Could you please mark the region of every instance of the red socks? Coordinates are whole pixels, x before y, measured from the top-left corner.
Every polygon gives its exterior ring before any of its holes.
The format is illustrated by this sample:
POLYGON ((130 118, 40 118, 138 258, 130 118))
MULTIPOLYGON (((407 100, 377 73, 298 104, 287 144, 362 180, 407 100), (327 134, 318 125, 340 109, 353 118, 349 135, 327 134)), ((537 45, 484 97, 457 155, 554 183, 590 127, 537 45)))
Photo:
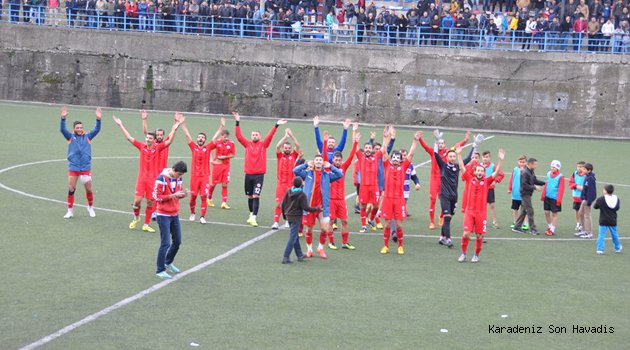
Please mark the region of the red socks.
POLYGON ((327 233, 323 231, 320 231, 319 239, 319 243, 322 245, 324 245, 326 243, 327 233))
POLYGON ((74 194, 68 194, 67 197, 67 206, 69 209, 73 208, 74 202, 74 194))
POLYGON ((342 244, 348 244, 349 232, 343 232, 341 233, 342 239, 342 244))
POLYGON ((327 233, 327 236, 330 243, 330 244, 335 244, 334 241, 334 233, 332 229, 327 233))
POLYGON ((385 227, 383 232, 384 236, 384 245, 385 247, 389 247, 389 241, 391 237, 391 228, 387 227, 385 227))
MULTIPOLYGON (((373 207, 371 212, 370 215, 370 220, 373 221, 375 220, 378 209, 375 207, 373 207)), ((380 222, 380 221, 378 218, 377 220, 380 222)))
POLYGON ((134 217, 139 217, 141 208, 141 204, 140 204, 136 207, 132 206, 134 215, 134 217))
POLYGON ((462 236, 462 244, 461 242, 462 249, 462 253, 465 254, 466 254, 467 249, 470 241, 470 238, 466 236, 462 236))
POLYGON ((403 229, 402 227, 398 227, 396 228, 396 232, 398 247, 402 247, 403 245, 403 229))
POLYGON ((88 206, 92 206, 93 205, 93 201, 94 195, 93 197, 93 192, 86 192, 86 197, 88 205, 88 206))
POLYGON ((309 232, 305 233, 305 238, 306 244, 310 246, 311 245, 312 245, 313 238, 312 233, 307 233, 309 232))
POLYGON ((435 208, 436 204, 436 200, 432 199, 430 201, 430 206, 429 213, 430 223, 433 223, 434 225, 435 208))
POLYGON ((149 225, 150 223, 152 214, 154 209, 153 205, 149 206, 148 205, 145 209, 145 214, 144 223, 145 225, 149 225))
POLYGON ((208 199, 210 199, 211 201, 215 187, 215 185, 209 185, 208 190, 208 199))
POLYGON ((483 238, 477 238, 475 241, 475 255, 479 255, 482 249, 483 242, 483 238))
POLYGON ((365 207, 361 207, 360 210, 360 217, 362 227, 367 225, 367 218, 366 209, 365 207))
POLYGON ((227 203, 228 199, 228 187, 222 187, 222 202, 227 203))
MULTIPOLYGON (((191 193, 191 199, 190 197, 189 204, 190 212, 193 214, 195 214, 196 201, 197 195, 192 195, 191 193)), ((203 205, 202 206, 203 208, 203 205)))
POLYGON ((201 210, 201 217, 205 217, 207 210, 207 196, 202 195, 201 198, 201 204, 200 202, 201 210))
POLYGON ((279 222, 280 217, 281 213, 281 208, 278 206, 275 207, 274 216, 274 222, 279 222))

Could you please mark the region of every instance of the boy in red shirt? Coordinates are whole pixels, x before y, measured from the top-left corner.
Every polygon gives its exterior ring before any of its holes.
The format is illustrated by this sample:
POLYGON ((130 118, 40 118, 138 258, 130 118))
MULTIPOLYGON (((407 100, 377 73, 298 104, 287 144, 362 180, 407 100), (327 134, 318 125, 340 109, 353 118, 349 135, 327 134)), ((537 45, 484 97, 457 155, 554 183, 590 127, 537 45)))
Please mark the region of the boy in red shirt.
POLYGON ((134 201, 132 206, 133 210, 133 219, 129 226, 130 229, 134 229, 138 226, 142 199, 146 198, 146 205, 144 223, 142 230, 148 232, 156 232, 149 225, 153 211, 153 199, 152 192, 156 176, 163 170, 158 167, 159 153, 170 146, 176 131, 185 119, 180 113, 176 113, 176 120, 168 137, 163 143, 157 143, 155 133, 149 132, 146 137, 146 143, 142 143, 132 137, 125 128, 121 120, 113 115, 114 122, 119 126, 126 139, 135 147, 140 151, 138 176, 137 176, 134 201), (178 115, 181 119, 177 119, 178 115))
POLYGON ((177 253, 181 244, 181 229, 179 219, 179 200, 187 196, 188 191, 183 189, 182 181, 182 177, 187 171, 187 164, 181 161, 175 164, 172 168, 166 169, 159 175, 155 181, 152 197, 157 203, 157 219, 160 230, 160 234, 161 242, 157 257, 157 266, 156 277, 163 279, 168 279, 173 277, 166 272, 166 270, 172 273, 179 273, 180 271, 173 263, 177 253))
POLYGON ((486 170, 482 165, 478 165, 471 169, 465 167, 461 155, 461 149, 459 146, 456 150, 460 169, 462 169, 462 180, 469 184, 468 194, 468 198, 465 209, 462 242, 462 253, 458 259, 459 262, 465 262, 467 249, 470 239, 470 234, 474 232, 476 236, 475 245, 475 253, 470 261, 474 263, 479 262, 479 255, 482 249, 483 241, 483 235, 485 235, 487 227, 487 204, 488 190, 500 171, 502 163, 505 157, 505 152, 499 148, 498 155, 499 161, 494 172, 490 176, 486 176, 486 170))
MULTIPOLYGON (((414 137, 413 141, 406 158, 403 159, 402 154, 397 151, 393 152, 390 160, 386 148, 381 148, 385 173, 385 188, 383 201, 381 205, 381 217, 385 219, 384 232, 384 246, 379 253, 384 254, 389 253, 389 243, 391 232, 392 220, 395 220, 396 226, 396 232, 398 247, 398 254, 404 255, 403 240, 404 233, 402 223, 407 217, 406 203, 404 197, 404 184, 407 170, 412 161, 418 139, 421 135, 421 132, 417 132, 414 137)), ((387 138, 382 141, 384 145, 389 144, 389 139, 392 135, 388 133, 387 138)))

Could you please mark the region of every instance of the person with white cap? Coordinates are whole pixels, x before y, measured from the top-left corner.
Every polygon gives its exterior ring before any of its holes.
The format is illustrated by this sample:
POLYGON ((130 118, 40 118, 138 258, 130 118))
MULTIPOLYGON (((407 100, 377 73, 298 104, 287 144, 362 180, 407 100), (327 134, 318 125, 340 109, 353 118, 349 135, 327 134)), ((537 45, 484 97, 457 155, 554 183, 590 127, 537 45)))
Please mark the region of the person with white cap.
POLYGON ((561 210, 561 206, 564 193, 565 183, 564 175, 560 172, 561 166, 561 162, 557 160, 553 160, 550 165, 551 169, 547 174, 547 181, 543 188, 541 197, 548 226, 546 233, 547 236, 553 236, 555 233, 558 214, 561 210))

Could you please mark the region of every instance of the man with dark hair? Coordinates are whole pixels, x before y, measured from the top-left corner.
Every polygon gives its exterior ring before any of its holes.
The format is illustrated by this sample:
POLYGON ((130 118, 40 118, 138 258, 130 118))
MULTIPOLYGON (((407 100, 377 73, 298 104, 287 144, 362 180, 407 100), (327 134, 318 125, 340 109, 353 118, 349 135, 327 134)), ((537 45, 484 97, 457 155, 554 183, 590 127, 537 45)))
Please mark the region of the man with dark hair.
POLYGON ((520 189, 522 201, 521 202, 521 210, 516 222, 512 231, 518 233, 525 233, 522 228, 526 216, 527 217, 530 230, 529 232, 533 235, 538 235, 539 233, 536 227, 534 217, 534 212, 532 204, 532 195, 534 191, 543 191, 541 186, 545 186, 545 182, 538 180, 534 172, 539 164, 536 158, 529 158, 525 167, 521 175, 521 185, 520 189))
POLYGON ((318 151, 322 153, 325 151, 328 153, 328 159, 332 159, 335 152, 343 152, 346 143, 348 127, 352 124, 350 119, 345 119, 343 123, 343 128, 342 135, 340 139, 338 145, 335 138, 330 136, 326 145, 322 140, 319 128, 320 120, 318 116, 313 117, 313 123, 315 135, 316 142, 318 151))
POLYGON ((83 123, 79 121, 74 121, 72 133, 66 129, 66 119, 68 114, 67 107, 63 106, 60 113, 61 118, 60 125, 60 130, 62 134, 68 142, 68 149, 67 153, 68 165, 68 179, 67 212, 64 216, 65 220, 73 217, 74 196, 78 179, 84 185, 86 192, 86 197, 88 205, 87 209, 90 217, 95 217, 95 213, 93 207, 93 197, 91 171, 91 141, 100 132, 102 115, 100 107, 96 109, 96 124, 94 128, 86 133, 83 128, 83 123))
POLYGON ((596 199, 596 180, 595 175, 593 172, 593 165, 589 163, 584 164, 585 174, 585 178, 581 196, 582 201, 580 207, 578 214, 582 230, 579 236, 580 238, 589 239, 593 237, 592 232, 592 220, 591 205, 596 199))
POLYGON ((288 123, 285 119, 280 118, 262 141, 260 131, 256 130, 251 132, 251 140, 246 139, 242 134, 240 126, 240 116, 238 112, 233 112, 236 124, 235 131, 237 139, 245 149, 244 160, 244 169, 245 177, 244 184, 245 194, 248 199, 248 205, 250 213, 247 223, 254 227, 258 226, 256 218, 259 208, 259 202, 264 180, 264 176, 266 172, 266 164, 267 160, 266 151, 270 144, 279 126, 288 123))
POLYGON ((179 219, 179 200, 186 197, 188 193, 183 187, 182 177, 187 171, 187 165, 182 160, 173 165, 171 169, 164 169, 155 181, 152 197, 157 203, 157 219, 160 230, 161 243, 157 255, 157 264, 156 277, 163 279, 168 279, 173 277, 166 272, 166 270, 172 273, 179 273, 180 269, 176 267, 173 263, 182 241, 181 236, 181 229, 179 219))
POLYGON ((174 124, 168 137, 163 143, 156 143, 156 134, 150 131, 146 136, 146 143, 142 143, 131 136, 124 126, 121 120, 113 115, 113 120, 120 128, 126 139, 135 147, 140 151, 138 176, 137 176, 134 200, 132 205, 133 211, 133 219, 129 226, 132 230, 136 228, 139 222, 139 216, 142 199, 146 198, 146 205, 144 223, 142 230, 146 232, 156 232, 149 225, 153 211, 153 199, 152 192, 156 176, 160 173, 161 170, 158 165, 160 151, 170 146, 176 131, 185 119, 183 116, 174 124))

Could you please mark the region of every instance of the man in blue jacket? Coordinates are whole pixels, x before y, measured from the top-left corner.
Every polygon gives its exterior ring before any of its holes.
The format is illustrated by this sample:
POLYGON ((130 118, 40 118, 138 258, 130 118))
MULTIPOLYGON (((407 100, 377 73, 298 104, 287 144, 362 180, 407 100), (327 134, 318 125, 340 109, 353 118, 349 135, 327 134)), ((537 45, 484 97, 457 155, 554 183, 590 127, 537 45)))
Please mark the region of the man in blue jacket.
POLYGON ((85 187, 88 205, 87 209, 90 217, 95 217, 95 213, 93 207, 93 197, 91 171, 91 140, 99 133, 101 126, 101 109, 97 108, 95 112, 96 118, 96 124, 94 128, 86 133, 83 127, 83 123, 79 121, 74 121, 72 133, 66 127, 66 119, 68 114, 67 107, 63 106, 60 113, 61 118, 60 125, 60 130, 62 134, 68 142, 68 149, 67 153, 68 165, 68 182, 69 188, 67 198, 67 212, 64 216, 65 220, 73 217, 74 194, 76 189, 77 180, 80 180, 85 187))
POLYGON ((592 219, 591 206, 596 199, 597 195, 596 182, 595 174, 593 172, 593 166, 590 162, 584 165, 586 173, 581 196, 582 201, 578 213, 579 222, 582 228, 579 237, 585 239, 589 239, 593 238, 592 231, 592 219))
POLYGON ((341 138, 338 145, 336 142, 335 138, 329 136, 328 143, 324 145, 320 134, 319 125, 320 121, 318 116, 314 116, 313 121, 314 129, 317 148, 320 153, 325 151, 328 152, 328 159, 332 159, 335 152, 343 152, 345 145, 347 136, 347 132, 348 128, 351 124, 351 120, 346 118, 343 124, 343 129, 341 138))
POLYGON ((330 183, 335 181, 343 177, 343 173, 337 168, 329 163, 324 161, 322 156, 318 154, 314 159, 295 168, 293 172, 297 176, 301 177, 305 182, 303 191, 307 196, 309 207, 316 207, 321 206, 321 211, 305 213, 303 219, 307 249, 307 257, 313 257, 312 241, 313 239, 313 228, 317 219, 320 224, 320 233, 319 244, 317 249, 319 256, 323 259, 327 258, 324 248, 326 241, 330 216, 330 183))

